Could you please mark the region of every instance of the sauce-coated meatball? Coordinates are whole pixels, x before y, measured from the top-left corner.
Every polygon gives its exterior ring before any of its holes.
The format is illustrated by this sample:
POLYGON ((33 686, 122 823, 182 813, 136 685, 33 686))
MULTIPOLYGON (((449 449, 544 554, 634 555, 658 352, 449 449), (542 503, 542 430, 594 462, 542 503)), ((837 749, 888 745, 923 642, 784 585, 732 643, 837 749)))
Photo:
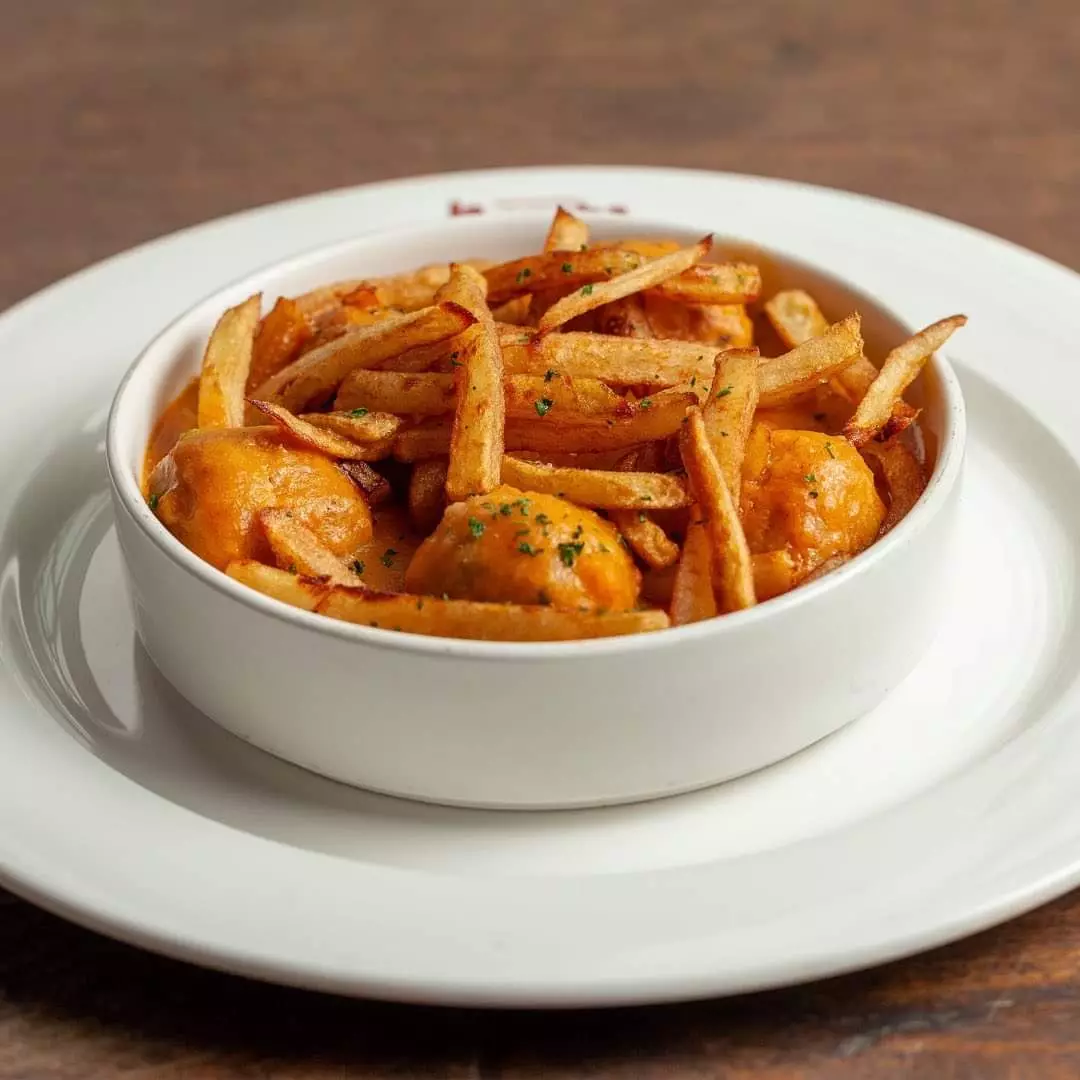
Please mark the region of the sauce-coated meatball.
POLYGON ((289 509, 334 552, 347 557, 372 537, 372 521, 369 507, 351 480, 327 456, 292 445, 276 428, 201 429, 183 435, 155 472, 169 485, 155 501, 158 518, 190 550, 220 569, 235 559, 257 559, 274 562, 256 516, 264 508, 289 509))
POLYGON ((886 510, 876 490, 873 473, 853 447, 843 438, 806 430, 774 430, 764 424, 756 424, 748 444, 743 479, 742 502, 744 528, 750 549, 756 554, 786 548, 794 558, 800 577, 831 556, 856 554, 875 540, 886 510))
POLYGON ((483 601, 550 604, 566 610, 588 609, 631 610, 636 604, 641 578, 614 527, 594 512, 554 496, 521 491, 503 485, 486 495, 474 496, 449 506, 436 530, 420 545, 405 576, 408 591, 483 601))

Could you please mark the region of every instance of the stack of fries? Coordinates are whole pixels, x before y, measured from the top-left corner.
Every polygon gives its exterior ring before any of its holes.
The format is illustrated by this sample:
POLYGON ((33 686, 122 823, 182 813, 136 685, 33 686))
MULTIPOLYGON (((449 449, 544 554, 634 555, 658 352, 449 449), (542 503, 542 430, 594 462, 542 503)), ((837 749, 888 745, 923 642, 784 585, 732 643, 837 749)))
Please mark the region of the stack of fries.
MULTIPOLYGON (((207 346, 198 389, 198 426, 223 428, 272 422, 302 446, 341 462, 374 508, 394 497, 389 477, 409 468, 403 496, 413 527, 422 535, 437 527, 446 506, 507 484, 527 492, 555 495, 609 517, 646 573, 669 571, 670 598, 664 607, 612 613, 379 592, 364 587, 348 564, 280 508, 259 515, 278 566, 244 561, 228 566, 229 575, 289 604, 353 622, 421 633, 502 640, 573 639, 653 630, 740 610, 799 583, 788 551, 750 553, 740 509, 744 457, 758 410, 784 408, 827 393, 846 405, 848 418, 835 437, 848 439, 873 469, 887 508, 883 531, 893 527, 915 503, 925 484, 924 469, 904 432, 918 414, 902 397, 927 360, 966 319, 958 315, 930 326, 891 352, 879 369, 865 356, 857 313, 830 325, 811 296, 797 289, 776 294, 752 310, 770 323, 788 351, 760 357, 746 305, 759 305, 763 281, 756 265, 709 262, 711 236, 687 247, 655 240, 591 245, 587 225, 560 208, 540 253, 497 265, 463 262, 388 278, 343 282, 294 298, 281 298, 262 319, 259 294, 223 314, 207 346), (680 338, 654 336, 653 310, 688 326, 680 338), (671 510, 685 515, 681 530, 670 528, 671 510), (692 327, 708 329, 695 341, 692 327)), ((802 581, 833 568, 824 564, 803 575, 802 581)))

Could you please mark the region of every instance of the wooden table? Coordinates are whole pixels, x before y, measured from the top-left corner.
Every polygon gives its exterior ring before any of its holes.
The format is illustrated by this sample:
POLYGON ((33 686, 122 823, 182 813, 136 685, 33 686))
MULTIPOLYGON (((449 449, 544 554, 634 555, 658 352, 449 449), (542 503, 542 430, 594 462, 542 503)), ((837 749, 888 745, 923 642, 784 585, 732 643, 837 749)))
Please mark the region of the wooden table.
MULTIPOLYGON (((328 0, 196 0, 173 4, 123 0, 0 0, 0 243, 0 305, 89 263, 158 234, 249 205, 377 178, 489 164, 632 162, 759 172, 851 188, 929 209, 996 232, 1075 266, 1080 264, 1080 25, 1073 0, 910 0, 905 4, 760 0, 752 5, 599 1, 333 3, 328 0)), ((325 998, 205 972, 112 943, 0 893, 0 1080, 269 1077, 447 1077, 1060 1078, 1080 1076, 1080 899, 1069 897, 1008 926, 918 959, 822 984, 731 1001, 608 1013, 491 1014, 396 1007, 325 998)))

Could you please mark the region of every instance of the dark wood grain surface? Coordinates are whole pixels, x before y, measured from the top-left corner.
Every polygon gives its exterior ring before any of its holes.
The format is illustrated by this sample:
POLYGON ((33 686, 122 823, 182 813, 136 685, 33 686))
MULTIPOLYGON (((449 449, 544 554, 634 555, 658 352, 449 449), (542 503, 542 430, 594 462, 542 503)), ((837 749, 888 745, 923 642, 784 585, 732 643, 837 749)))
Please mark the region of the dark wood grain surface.
MULTIPOLYGON (((767 0, 741 5, 706 2, 386 2, 311 0, 95 0, 0 0, 0 304, 8 303, 79 267, 158 234, 240 208, 331 187, 420 172, 504 164, 619 162, 680 165, 764 173, 845 187, 916 205, 991 230, 1074 266, 1080 265, 1080 11, 1073 0, 874 3, 767 0)), ((730 1001, 606 1013, 490 1014, 350 1002, 264 986, 167 961, 97 937, 0 893, 0 1079, 337 1077, 872 1078, 1070 1078, 1080 1076, 1080 899, 1069 897, 1002 928, 927 956, 823 984, 730 1001)))

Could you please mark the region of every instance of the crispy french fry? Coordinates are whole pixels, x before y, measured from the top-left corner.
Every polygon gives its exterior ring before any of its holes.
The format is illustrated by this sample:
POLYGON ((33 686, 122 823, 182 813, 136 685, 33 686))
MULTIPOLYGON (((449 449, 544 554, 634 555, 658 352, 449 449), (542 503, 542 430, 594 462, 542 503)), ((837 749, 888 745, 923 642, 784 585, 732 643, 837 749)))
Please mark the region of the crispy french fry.
POLYGON ((582 332, 568 332, 549 335, 539 340, 515 330, 501 335, 505 371, 514 374, 543 374, 549 371, 578 378, 594 378, 615 386, 641 386, 672 387, 695 380, 708 382, 712 377, 716 348, 698 343, 618 337, 582 332))
POLYGON ((455 403, 454 375, 428 372, 414 374, 392 371, 360 369, 351 373, 341 386, 335 399, 335 409, 346 411, 362 407, 374 410, 423 416, 441 415, 454 412, 455 403))
POLYGON ((828 329, 829 324, 813 297, 803 290, 793 289, 779 292, 764 304, 764 310, 770 322, 787 348, 792 349, 813 338, 822 336, 828 329))
POLYGON ((585 378, 576 379, 566 375, 550 372, 544 375, 512 375, 504 380, 507 419, 534 420, 540 417, 550 417, 553 423, 561 424, 564 416, 577 418, 593 417, 604 419, 631 415, 635 407, 600 380, 585 378))
POLYGON ((446 482, 448 467, 446 459, 437 458, 417 462, 411 472, 407 496, 408 511, 410 522, 417 531, 426 535, 434 529, 441 519, 447 503, 446 494, 446 482))
POLYGON ((261 294, 255 294, 223 314, 212 331, 203 358, 198 390, 198 424, 199 428, 234 427, 243 426, 245 409, 244 394, 252 359, 254 340, 261 304, 261 294))
POLYGON ((743 459, 759 396, 757 349, 749 350, 730 350, 720 353, 716 359, 714 376, 702 413, 710 443, 722 469, 726 483, 737 504, 740 496, 743 459))
POLYGON ((455 303, 441 304, 357 328, 305 354, 263 383, 255 395, 261 399, 274 401, 294 412, 312 403, 319 404, 328 399, 350 373, 357 368, 375 367, 383 361, 417 346, 447 339, 475 323, 476 317, 455 303))
POLYGON ((656 259, 597 284, 586 284, 552 306, 537 323, 541 334, 550 332, 575 318, 604 304, 658 285, 679 274, 706 257, 712 245, 712 236, 707 236, 696 244, 656 259))
POLYGON ((229 563, 225 572, 235 580, 267 596, 306 611, 313 611, 329 591, 329 585, 321 582, 302 578, 292 573, 251 560, 240 560, 229 563))
POLYGON ((713 584, 711 542, 699 507, 695 505, 691 512, 691 520, 677 565, 672 587, 670 610, 672 625, 677 626, 715 617, 718 613, 713 584))
POLYGON ((392 490, 388 481, 364 461, 346 461, 340 463, 340 467, 346 474, 363 493, 370 506, 379 506, 389 501, 392 495, 392 490))
POLYGON ((760 270, 757 266, 745 263, 724 263, 720 264, 699 264, 656 286, 655 291, 666 297, 686 304, 701 305, 747 304, 759 296, 762 285, 760 270))
POLYGON ((651 472, 611 471, 558 467, 526 460, 510 455, 504 455, 502 465, 502 482, 520 489, 561 496, 580 505, 606 509, 649 510, 678 508, 690 504, 685 483, 675 475, 651 472))
POLYGON ((317 426, 295 415, 276 403, 251 399, 250 404, 273 420, 276 425, 287 432, 304 446, 340 460, 375 461, 387 456, 393 444, 392 437, 376 442, 359 443, 327 428, 317 426))
POLYGON ((775 550, 752 555, 752 566, 756 599, 761 602, 791 590, 796 584, 796 570, 794 560, 787 550, 775 550))
POLYGON ((723 473, 709 442, 707 430, 699 408, 694 407, 689 412, 680 434, 680 448, 692 491, 703 513, 711 542, 712 557, 719 577, 717 598, 720 609, 725 613, 750 607, 756 603, 751 558, 735 503, 723 477, 723 473))
POLYGON ((362 584, 348 562, 326 546, 313 531, 303 524, 288 510, 267 508, 258 512, 258 520, 280 569, 310 577, 318 578, 337 584, 358 585, 362 584))
POLYGON ((300 419, 312 425, 335 433, 353 442, 364 444, 383 443, 394 435, 401 426, 401 419, 389 412, 375 412, 360 408, 350 410, 322 413, 311 413, 301 414, 300 419))
POLYGON ((759 407, 767 408, 786 403, 793 398, 822 384, 860 358, 863 347, 859 316, 854 314, 833 325, 822 335, 807 341, 781 356, 761 361, 758 370, 759 388, 760 392, 759 407))
POLYGON ((608 304, 597 310, 597 328, 601 333, 620 337, 643 338, 653 338, 653 334, 651 326, 645 312, 641 297, 637 296, 628 296, 608 304))
POLYGON ((656 570, 664 569, 675 564, 679 557, 679 547, 671 540, 660 526, 644 510, 613 510, 610 515, 612 520, 631 549, 646 565, 656 570))
POLYGON ((642 257, 630 252, 588 250, 572 252, 560 251, 528 256, 492 267, 484 272, 488 283, 488 302, 496 306, 518 295, 542 292, 555 288, 574 288, 611 279, 641 265, 642 257))
POLYGON ((628 238, 616 241, 602 243, 594 246, 606 250, 620 250, 632 252, 647 259, 654 259, 678 251, 682 246, 678 241, 671 239, 637 238, 628 238))
POLYGON ((544 244, 544 251, 549 253, 563 251, 577 252, 587 248, 589 237, 589 227, 585 222, 563 208, 558 206, 544 244))
POLYGON ((887 512, 880 529, 880 535, 884 535, 903 519, 919 499, 926 486, 925 470, 909 446, 901 439, 895 436, 883 442, 870 441, 862 447, 861 453, 875 471, 880 473, 889 497, 887 512))
POLYGON ((255 335, 251 363, 245 387, 252 391, 292 361, 301 348, 314 336, 313 327, 294 300, 281 296, 271 310, 262 320, 255 335))
POLYGON ((434 636, 500 641, 548 641, 585 639, 661 630, 670 625, 667 615, 659 609, 601 614, 563 611, 549 606, 532 606, 471 601, 402 594, 380 594, 336 586, 319 602, 317 610, 327 616, 358 624, 434 636))
POLYGON ((484 494, 499 484, 506 412, 503 384, 502 356, 497 331, 486 300, 487 282, 483 275, 470 267, 454 264, 448 284, 440 292, 440 298, 459 305, 477 320, 463 352, 462 365, 455 373, 455 409, 449 452, 446 492, 449 501, 459 501, 473 494, 484 494))
POLYGON ((964 315, 955 315, 928 326, 889 353, 876 378, 857 407, 854 415, 845 428, 845 434, 855 447, 861 447, 883 431, 888 435, 892 433, 888 430, 894 407, 910 384, 915 380, 928 360, 967 320, 964 315))

